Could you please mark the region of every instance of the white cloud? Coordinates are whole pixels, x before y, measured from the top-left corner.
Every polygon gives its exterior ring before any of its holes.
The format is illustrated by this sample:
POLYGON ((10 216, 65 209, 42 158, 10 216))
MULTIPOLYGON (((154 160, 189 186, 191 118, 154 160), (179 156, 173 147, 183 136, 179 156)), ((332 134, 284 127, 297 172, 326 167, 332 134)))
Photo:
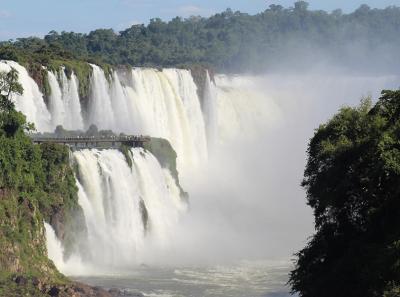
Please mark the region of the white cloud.
POLYGON ((154 1, 144 0, 120 0, 120 4, 121 3, 124 5, 132 7, 136 7, 136 8, 140 6, 143 7, 150 7, 155 5, 154 1))
POLYGON ((204 8, 194 5, 183 5, 185 6, 181 6, 175 9, 168 9, 169 14, 170 13, 174 13, 184 17, 195 16, 201 15, 202 16, 209 16, 214 13, 214 11, 210 9, 204 8))

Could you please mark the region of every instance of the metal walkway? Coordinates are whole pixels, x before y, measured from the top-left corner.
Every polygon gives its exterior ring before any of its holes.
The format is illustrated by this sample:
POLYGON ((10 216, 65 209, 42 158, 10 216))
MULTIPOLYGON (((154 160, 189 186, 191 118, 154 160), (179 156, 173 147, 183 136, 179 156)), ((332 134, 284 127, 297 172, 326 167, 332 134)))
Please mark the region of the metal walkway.
POLYGON ((152 139, 148 136, 136 136, 130 135, 126 136, 104 137, 49 137, 37 136, 33 135, 31 138, 33 142, 37 144, 46 143, 55 143, 64 145, 68 145, 71 147, 82 148, 101 148, 114 147, 122 145, 126 145, 132 147, 143 147, 144 143, 149 141, 152 139))

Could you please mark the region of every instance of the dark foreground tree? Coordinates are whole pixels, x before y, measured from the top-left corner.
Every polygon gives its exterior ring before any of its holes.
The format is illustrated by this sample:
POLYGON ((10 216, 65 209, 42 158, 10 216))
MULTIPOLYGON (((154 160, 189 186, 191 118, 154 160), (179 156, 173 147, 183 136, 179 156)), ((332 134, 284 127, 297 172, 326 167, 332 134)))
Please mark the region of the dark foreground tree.
POLYGON ((400 91, 384 91, 378 103, 372 108, 369 100, 364 100, 358 108, 344 108, 326 124, 319 127, 309 145, 308 152, 308 159, 303 185, 307 191, 308 204, 314 209, 316 233, 305 248, 299 252, 295 268, 291 273, 289 282, 293 291, 304 297, 339 297, 400 296, 398 286, 400 282, 400 91))

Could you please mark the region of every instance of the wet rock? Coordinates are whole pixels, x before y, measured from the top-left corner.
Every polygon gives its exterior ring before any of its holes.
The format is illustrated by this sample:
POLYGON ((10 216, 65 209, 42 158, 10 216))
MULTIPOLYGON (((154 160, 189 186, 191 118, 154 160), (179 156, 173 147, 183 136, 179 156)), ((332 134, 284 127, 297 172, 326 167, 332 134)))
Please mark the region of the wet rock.
POLYGON ((125 295, 121 295, 121 296, 128 297, 145 297, 142 293, 138 292, 136 293, 125 293, 125 295))
POLYGON ((64 212, 61 208, 57 207, 54 207, 53 209, 53 213, 51 216, 50 220, 50 224, 53 228, 58 239, 64 239, 65 233, 65 226, 64 222, 65 222, 64 212))
POLYGON ((60 288, 56 287, 53 287, 49 290, 48 294, 49 296, 56 297, 60 296, 60 292, 61 292, 60 288))
POLYGON ((111 296, 115 297, 114 296, 116 297, 121 295, 121 291, 120 290, 115 288, 112 288, 107 291, 111 294, 111 296))
POLYGON ((20 286, 22 286, 27 285, 28 281, 29 280, 25 277, 21 276, 16 276, 14 281, 15 281, 16 284, 20 286))

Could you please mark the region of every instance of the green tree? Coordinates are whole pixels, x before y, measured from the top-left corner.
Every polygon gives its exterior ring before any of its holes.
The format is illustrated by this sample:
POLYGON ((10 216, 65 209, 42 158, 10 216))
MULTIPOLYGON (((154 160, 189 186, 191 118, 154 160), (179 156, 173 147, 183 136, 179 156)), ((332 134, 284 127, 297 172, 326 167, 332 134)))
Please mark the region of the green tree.
POLYGON ((0 72, 0 110, 5 111, 10 111, 14 108, 14 104, 11 98, 13 94, 17 94, 22 95, 23 93, 23 89, 22 85, 18 81, 18 71, 14 68, 12 66, 10 72, 0 72))
POLYGON ((339 296, 354 297, 381 297, 386 290, 385 296, 395 296, 400 282, 400 127, 400 91, 384 91, 381 98, 372 109, 370 100, 364 100, 358 108, 344 108, 326 124, 320 126, 311 140, 308 149, 308 161, 305 171, 303 185, 307 192, 308 204, 314 209, 316 233, 305 248, 298 253, 295 269, 290 274, 290 283, 294 292, 298 292, 301 297, 335 297, 339 296))
POLYGON ((18 71, 14 68, 12 66, 10 72, 0 72, 0 136, 4 133, 7 137, 11 137, 17 134, 18 132, 31 131, 35 130, 34 124, 26 122, 26 116, 15 110, 15 105, 12 99, 12 95, 17 94, 22 95, 24 91, 22 85, 18 81, 18 71))
POLYGON ((177 17, 168 22, 155 18, 150 21, 148 25, 135 25, 120 32, 115 32, 111 29, 99 29, 86 34, 67 32, 59 33, 52 31, 42 39, 34 37, 20 38, 15 41, 0 42, 0 59, 8 59, 15 60, 25 65, 35 62, 40 66, 48 66, 51 70, 53 65, 67 64, 66 60, 75 59, 97 64, 101 64, 162 67, 184 67, 200 64, 207 67, 211 67, 220 72, 265 71, 277 66, 303 67, 310 68, 313 49, 318 49, 328 60, 348 67, 350 61, 353 68, 365 69, 366 65, 376 70, 392 71, 398 73, 400 63, 395 54, 400 51, 400 8, 393 6, 383 9, 372 9, 364 4, 350 14, 336 9, 330 13, 321 10, 313 11, 308 8, 308 3, 304 1, 296 1, 292 7, 285 8, 280 5, 271 5, 264 11, 254 15, 234 11, 230 9, 207 18, 192 16, 185 19, 177 17), (365 45, 366 51, 354 51, 361 45, 365 45), (379 62, 371 66, 371 55, 379 62), (386 55, 377 54, 385 51, 386 55))

